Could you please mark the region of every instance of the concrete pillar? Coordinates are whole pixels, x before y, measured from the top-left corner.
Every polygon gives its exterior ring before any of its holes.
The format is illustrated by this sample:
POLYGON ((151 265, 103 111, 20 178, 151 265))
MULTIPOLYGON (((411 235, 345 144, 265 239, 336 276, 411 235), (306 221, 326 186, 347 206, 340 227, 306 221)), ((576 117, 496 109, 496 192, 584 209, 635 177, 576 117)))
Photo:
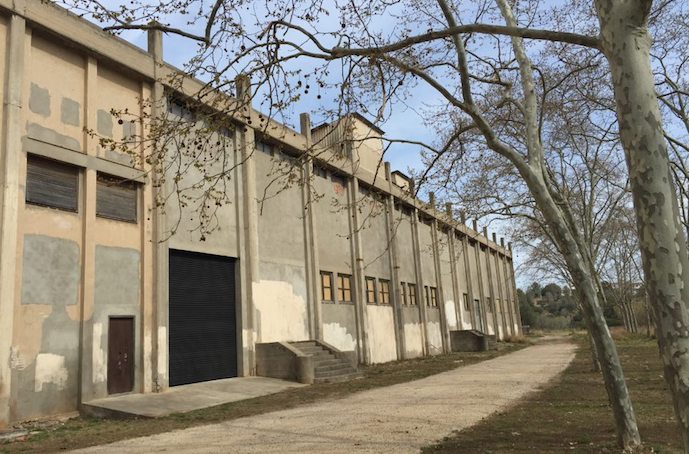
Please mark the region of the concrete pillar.
MULTIPOLYGON (((483 283, 483 273, 481 269, 481 263, 480 259, 481 249, 481 244, 477 240, 474 249, 474 256, 477 273, 478 289, 480 313, 478 315, 480 318, 480 323, 482 327, 482 332, 488 333, 488 324, 483 283)), ((477 227, 477 221, 474 219, 474 227, 477 227)))
MULTIPOLYGON (((94 307, 95 283, 95 241, 94 234, 96 218, 96 197, 97 173, 94 169, 86 168, 84 172, 80 194, 82 198, 82 259, 81 276, 82 294, 80 304, 80 334, 78 362, 79 376, 77 388, 77 407, 80 408, 81 404, 95 398, 92 375, 93 323, 92 316, 94 307)), ((86 74, 84 114, 85 130, 96 130, 95 122, 97 93, 97 61, 90 56, 86 62, 86 74)), ((85 151, 87 155, 96 156, 97 152, 97 139, 90 134, 84 133, 85 151)), ((138 345, 134 347, 136 352, 142 351, 138 345)), ((136 364, 141 364, 139 357, 136 364)))
POLYGON ((302 187, 302 196, 304 223, 307 293, 309 315, 309 332, 311 337, 323 341, 322 324, 322 317, 320 291, 320 271, 318 259, 317 232, 313 210, 315 201, 313 195, 313 162, 311 130, 311 121, 308 113, 301 113, 300 118, 301 133, 306 139, 307 154, 302 167, 303 182, 302 187))
MULTIPOLYGON (((496 340, 500 340, 500 335, 498 317, 498 308, 496 302, 495 286, 496 282, 493 278, 492 272, 491 261, 492 252, 490 247, 486 246, 485 257, 486 269, 489 291, 489 295, 490 299, 489 308, 492 309, 492 316, 493 328, 496 340)), ((484 227, 484 236, 488 238, 487 228, 484 227)))
POLYGON ((370 364, 370 357, 368 335, 367 304, 365 291, 364 262, 361 236, 360 232, 361 228, 359 218, 358 208, 359 192, 358 179, 355 177, 351 177, 348 182, 350 231, 350 241, 354 262, 352 268, 354 288, 355 308, 359 354, 360 362, 366 364, 370 364))
POLYGON ((444 290, 442 282, 439 245, 438 223, 436 218, 434 217, 431 231, 433 248, 434 264, 436 278, 437 294, 437 302, 440 312, 442 342, 443 352, 449 352, 450 346, 450 341, 445 304, 444 290))
MULTIPOLYGON (((451 272, 452 290, 453 300, 455 304, 455 312, 457 323, 457 329, 462 330, 463 320, 461 306, 463 303, 463 295, 460 294, 459 287, 459 283, 457 270, 456 241, 455 228, 450 228, 447 233, 450 263, 451 272)), ((452 218, 452 205, 448 202, 446 205, 446 212, 449 217, 452 218)))
POLYGON ((417 208, 412 209, 412 233, 414 257, 416 279, 417 301, 419 310, 422 329, 421 331, 424 344, 424 355, 430 354, 430 340, 428 336, 427 313, 425 296, 423 275, 421 263, 421 250, 418 231, 419 213, 417 208))
POLYGON ((18 15, 12 15, 10 20, 7 49, 7 61, 12 63, 5 67, 5 91, 3 103, 4 117, 0 159, 0 187, 2 202, 0 218, 0 430, 10 423, 10 404, 12 384, 11 374, 14 310, 16 294, 16 267, 18 235, 19 195, 19 188, 21 161, 26 158, 22 150, 21 138, 22 104, 22 90, 25 68, 25 43, 27 30, 25 19, 18 15))
POLYGON ((403 304, 399 274, 400 265, 399 264, 398 239, 397 234, 398 224, 395 219, 395 208, 392 184, 391 170, 389 162, 385 162, 385 176, 388 183, 388 189, 389 193, 386 199, 386 219, 387 235, 391 275, 391 297, 393 309, 397 354, 398 359, 406 359, 406 341, 404 329, 403 304))
POLYGON ((500 259, 502 270, 503 281, 505 292, 506 306, 508 313, 509 331, 510 335, 516 335, 515 327, 516 321, 515 313, 514 309, 512 292, 510 287, 507 267, 508 267, 506 258, 504 254, 500 254, 500 259))
MULTIPOLYGON (((245 123, 239 132, 238 143, 241 172, 241 191, 238 195, 241 206, 239 221, 241 226, 240 243, 240 287, 241 291, 240 300, 240 318, 242 335, 239 366, 239 375, 246 376, 255 375, 255 345, 257 337, 255 321, 254 285, 259 283, 258 207, 256 191, 256 175, 254 155, 255 147, 255 131, 245 123)), ((251 83, 249 77, 245 75, 240 75, 235 80, 237 98, 240 103, 241 114, 247 123, 258 124, 258 120, 255 116, 252 106, 251 83)))
POLYGON ((513 264, 513 260, 511 258, 508 262, 509 264, 508 269, 508 273, 510 281, 511 288, 514 296, 513 304, 515 309, 518 334, 520 335, 523 334, 518 296, 515 277, 513 264))
MULTIPOLYGON (((153 347, 155 351, 152 359, 153 367, 153 390, 157 392, 164 391, 169 387, 168 346, 169 280, 169 245, 167 241, 170 233, 168 221, 164 206, 159 206, 155 203, 153 209, 153 234, 154 250, 153 254, 154 270, 154 314, 155 326, 153 347)), ((161 66, 163 62, 163 36, 161 31, 151 29, 148 33, 148 51, 153 57, 155 61, 154 70, 155 79, 152 89, 152 99, 151 112, 152 122, 163 121, 167 115, 167 106, 164 88, 161 78, 161 66)), ((154 184, 154 200, 164 200, 172 190, 170 183, 165 178, 165 184, 154 184)), ((153 179, 159 179, 164 176, 164 162, 160 159, 153 174, 153 179)), ((162 152, 156 144, 155 153, 159 156, 162 152)))
MULTIPOLYGON (((478 328, 477 316, 476 311, 473 305, 474 297, 474 293, 473 284, 471 276, 471 265, 468 247, 469 247, 468 240, 468 235, 463 234, 462 239, 462 252, 465 270, 465 278, 467 282, 467 291, 469 302, 470 316, 471 326, 473 330, 478 328)), ((466 217, 463 211, 461 214, 461 223, 466 226, 466 217)))

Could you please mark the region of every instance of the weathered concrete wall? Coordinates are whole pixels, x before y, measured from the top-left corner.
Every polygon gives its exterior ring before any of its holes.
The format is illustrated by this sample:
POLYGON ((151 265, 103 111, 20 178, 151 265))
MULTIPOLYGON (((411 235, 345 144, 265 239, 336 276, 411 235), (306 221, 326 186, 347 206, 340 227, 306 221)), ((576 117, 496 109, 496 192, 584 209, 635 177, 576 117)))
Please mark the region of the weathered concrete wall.
POLYGON ((27 233, 24 238, 23 247, 20 306, 15 314, 15 340, 10 360, 13 374, 12 379, 15 385, 12 391, 11 418, 17 420, 72 411, 75 404, 78 382, 77 368, 79 339, 78 310, 81 273, 79 245, 74 240, 27 233))
POLYGON ((458 328, 459 330, 470 329, 472 326, 471 299, 469 292, 469 283, 467 279, 465 260, 465 254, 462 236, 455 234, 455 257, 454 262, 457 276, 458 294, 458 300, 456 303, 457 309, 460 311, 462 324, 458 328), (465 306, 465 294, 469 301, 469 311, 465 306))
POLYGON ((389 260, 390 249, 387 238, 386 211, 385 205, 380 199, 379 195, 377 200, 374 195, 361 191, 362 196, 358 204, 360 210, 362 247, 364 256, 364 272, 366 276, 385 279, 389 280, 391 275, 390 270, 390 258, 389 260))
POLYGON ((429 354, 433 355, 440 354, 443 352, 442 336, 440 314, 440 310, 437 308, 431 308, 429 307, 427 311, 427 331, 430 347, 429 354))
POLYGON ((353 304, 345 304, 323 303, 322 307, 323 329, 324 341, 329 344, 343 351, 356 351, 356 341, 357 337, 356 330, 356 321, 355 308, 353 304))
POLYGON ((386 306, 367 305, 367 311, 369 335, 368 339, 369 343, 369 355, 371 363, 379 363, 396 360, 397 356, 395 333, 392 307, 386 306))
POLYGON ((25 90, 26 104, 30 108, 25 109, 27 132, 34 138, 78 151, 83 151, 85 146, 83 129, 85 125, 84 109, 85 95, 86 61, 85 57, 46 38, 33 33, 27 61, 27 69, 29 76, 25 81, 25 90), (61 77, 54 77, 57 73, 61 77))
POLYGON ((394 229, 397 239, 399 263, 399 279, 403 282, 412 283, 416 283, 414 256, 414 250, 413 245, 411 219, 409 214, 404 212, 396 207, 394 215, 395 222, 394 229))
POLYGON ((314 205, 313 209, 318 241, 318 257, 320 269, 333 272, 352 274, 352 263, 350 243, 350 223, 348 211, 348 199, 346 187, 340 178, 328 175, 327 179, 316 175, 313 181, 313 186, 317 199, 314 205))
POLYGON ((256 328, 259 342, 294 341, 309 339, 308 309, 306 283, 304 233, 304 203, 299 185, 294 183, 300 176, 301 169, 298 164, 276 149, 273 156, 256 150, 253 157, 256 163, 256 180, 259 203, 258 229, 260 262, 259 267, 260 282, 254 284, 254 302, 257 313, 256 328))
POLYGON ((486 317, 488 326, 486 328, 486 333, 493 335, 495 335, 494 322, 495 313, 494 311, 495 301, 491 300, 489 305, 489 300, 491 297, 491 283, 489 279, 488 268, 488 259, 487 250, 481 246, 479 249, 479 263, 481 276, 481 280, 483 292, 483 302, 486 313, 486 317))
POLYGON ((424 341, 422 325, 418 307, 412 306, 403 307, 402 314, 403 318, 402 322, 405 335, 406 351, 406 355, 409 359, 423 355, 424 347, 424 341))
POLYGON ((439 256, 440 274, 440 281, 442 285, 443 293, 443 300, 437 304, 444 304, 444 308, 448 330, 453 330, 458 329, 458 307, 461 303, 461 300, 455 301, 453 290, 453 272, 450 254, 450 248, 448 236, 448 232, 438 231, 437 236, 438 237, 437 248, 439 256))
MULTIPOLYGON (((419 221, 418 225, 421 267, 423 278, 423 286, 437 287, 437 278, 435 270, 433 241, 431 231, 431 227, 429 224, 419 221)), ((424 288, 419 290, 423 292, 424 288)))

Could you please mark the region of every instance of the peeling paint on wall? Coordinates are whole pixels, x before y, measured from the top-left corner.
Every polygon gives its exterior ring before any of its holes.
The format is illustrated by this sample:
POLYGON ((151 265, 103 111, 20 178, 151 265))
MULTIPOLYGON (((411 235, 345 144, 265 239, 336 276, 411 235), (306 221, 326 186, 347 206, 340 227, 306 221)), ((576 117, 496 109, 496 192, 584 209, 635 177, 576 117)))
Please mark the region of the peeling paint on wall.
POLYGON ((65 356, 48 353, 39 353, 36 358, 34 392, 42 392, 44 384, 55 384, 58 390, 64 390, 68 379, 68 371, 65 365, 65 356))
POLYGON ((19 347, 15 346, 10 346, 10 352, 9 363, 11 369, 23 370, 27 367, 27 363, 24 357, 20 353, 19 347))
POLYGON ((77 304, 79 295, 80 267, 79 247, 77 243, 69 240, 39 235, 25 235, 24 244, 21 304, 66 305, 77 304))
POLYGON ((451 300, 447 300, 449 301, 445 301, 445 312, 447 323, 449 330, 453 330, 457 329, 458 323, 455 307, 455 302, 451 300))
POLYGON ((168 347, 167 332, 167 328, 164 326, 158 326, 158 333, 157 370, 158 375, 162 377, 167 377, 168 368, 167 357, 168 347))
POLYGON ((255 330, 242 329, 242 346, 249 351, 255 351, 255 344, 257 341, 257 336, 255 330))
POLYGON ((392 307, 386 306, 381 306, 367 305, 368 329, 368 334, 370 357, 371 363, 379 363, 396 360, 397 358, 396 341, 392 307))
POLYGON ((430 349, 430 354, 433 355, 442 353, 442 340, 440 324, 439 322, 435 322, 429 321, 427 324, 427 334, 429 339, 430 349))
POLYGON ((292 285, 289 282, 262 280, 257 283, 253 283, 253 292, 255 305, 258 315, 259 338, 260 342, 291 341, 305 340, 309 338, 307 319, 308 308, 305 299, 295 293, 292 285))
POLYGON ((337 323, 323 323, 323 334, 325 342, 343 351, 352 351, 356 350, 356 340, 354 336, 348 332, 347 328, 337 323))
POLYGON ((405 339, 406 347, 406 353, 408 357, 412 357, 421 356, 423 353, 423 339, 422 334, 421 325, 417 323, 406 323, 404 326, 405 339))
POLYGON ((92 375, 93 383, 105 382, 107 377, 106 360, 106 354, 103 348, 101 348, 101 342, 103 331, 103 327, 102 323, 93 323, 93 338, 92 361, 92 375))

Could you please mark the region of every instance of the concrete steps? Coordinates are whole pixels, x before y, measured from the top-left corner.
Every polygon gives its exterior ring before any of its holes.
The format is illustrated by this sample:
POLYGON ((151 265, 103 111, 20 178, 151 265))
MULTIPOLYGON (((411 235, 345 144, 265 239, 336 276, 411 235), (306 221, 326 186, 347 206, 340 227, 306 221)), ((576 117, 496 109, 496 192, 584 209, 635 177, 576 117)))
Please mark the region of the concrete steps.
POLYGON ((331 383, 348 381, 362 376, 361 372, 352 366, 350 362, 342 358, 335 356, 332 351, 314 341, 302 341, 300 342, 292 342, 291 345, 306 355, 312 356, 314 361, 314 383, 331 383))

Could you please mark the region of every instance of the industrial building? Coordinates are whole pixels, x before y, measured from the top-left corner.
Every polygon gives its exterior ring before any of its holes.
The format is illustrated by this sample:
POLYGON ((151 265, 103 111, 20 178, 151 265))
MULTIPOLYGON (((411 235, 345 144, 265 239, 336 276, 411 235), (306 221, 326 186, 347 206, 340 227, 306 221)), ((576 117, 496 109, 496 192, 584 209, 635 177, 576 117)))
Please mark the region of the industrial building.
MULTIPOLYGON (((414 198, 412 181, 382 162, 382 131, 357 113, 330 124, 312 127, 308 115, 302 115, 299 132, 265 117, 248 105, 227 119, 229 126, 214 133, 221 151, 207 165, 222 165, 225 203, 217 204, 210 217, 215 227, 209 235, 194 227, 206 200, 191 196, 183 203, 159 204, 180 182, 170 175, 166 179, 156 172, 174 172, 146 160, 146 136, 156 118, 197 121, 185 100, 203 87, 201 82, 189 79, 173 87, 164 81, 178 71, 162 62, 162 34, 151 32, 147 51, 137 48, 69 12, 40 1, 0 0, 1 141, 0 146, 0 427, 26 419, 77 411, 83 404, 112 394, 161 392, 176 385, 236 376, 274 373, 282 351, 302 358, 315 345, 362 365, 450 352, 452 332, 473 329, 501 339, 520 332, 511 250, 493 236, 492 240, 452 218, 452 213, 414 198), (130 140, 141 147, 138 157, 105 145, 130 140), (284 167, 298 184, 276 184, 284 167), (135 121, 123 120, 115 112, 131 112, 135 121)), ((248 102, 245 78, 238 79, 236 97, 225 102, 248 102)), ((181 178, 193 180, 198 169, 190 165, 181 178)))

